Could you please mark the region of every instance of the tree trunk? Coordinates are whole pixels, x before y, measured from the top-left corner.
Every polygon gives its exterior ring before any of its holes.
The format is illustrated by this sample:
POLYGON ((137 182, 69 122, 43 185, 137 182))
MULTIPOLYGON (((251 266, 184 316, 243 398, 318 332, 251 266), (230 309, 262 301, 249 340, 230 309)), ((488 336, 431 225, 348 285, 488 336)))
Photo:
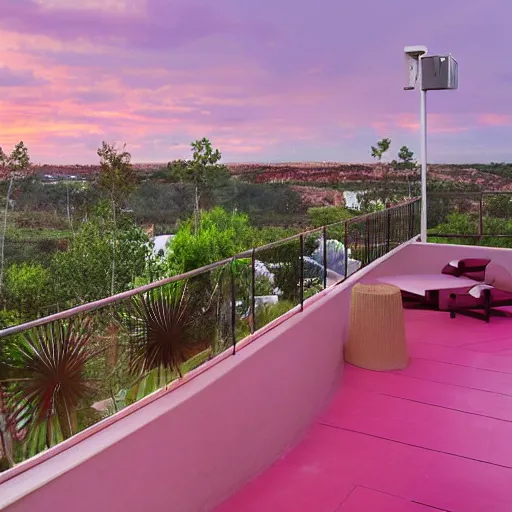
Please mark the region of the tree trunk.
POLYGON ((194 222, 194 235, 198 234, 197 233, 199 220, 199 199, 198 186, 196 183, 195 190, 195 201, 194 222))
POLYGON ((4 213, 3 226, 2 238, 1 242, 0 255, 0 290, 2 290, 3 286, 4 267, 5 261, 5 242, 7 226, 7 220, 9 204, 10 196, 12 190, 13 180, 13 176, 11 176, 9 182, 4 213))
POLYGON ((57 417, 63 439, 67 439, 72 436, 77 429, 78 424, 76 410, 69 410, 64 406, 60 405, 56 405, 55 409, 55 413, 57 417))
POLYGON ((13 441, 9 425, 7 414, 5 410, 5 401, 4 392, 0 386, 0 460, 5 457, 10 467, 14 466, 14 459, 13 454, 14 450, 13 441))
POLYGON ((69 184, 66 180, 67 203, 67 216, 70 227, 73 234, 74 236, 74 231, 71 217, 70 210, 69 191, 69 184))
POLYGON ((117 235, 116 212, 116 208, 115 201, 112 197, 113 217, 113 227, 114 225, 112 247, 113 251, 112 257, 111 282, 111 295, 115 295, 115 287, 116 257, 116 241, 117 235))

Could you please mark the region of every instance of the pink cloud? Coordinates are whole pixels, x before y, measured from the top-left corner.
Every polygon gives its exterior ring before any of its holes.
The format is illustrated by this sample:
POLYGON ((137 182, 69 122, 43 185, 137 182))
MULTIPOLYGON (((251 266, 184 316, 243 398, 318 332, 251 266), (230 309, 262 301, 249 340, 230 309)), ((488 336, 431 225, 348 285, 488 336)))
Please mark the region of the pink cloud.
POLYGON ((488 126, 500 127, 503 126, 512 126, 512 115, 491 113, 486 114, 478 116, 478 121, 482 124, 488 126))
MULTIPOLYGON (((432 113, 427 115, 427 126, 428 132, 432 134, 459 133, 468 131, 470 129, 467 118, 457 115, 452 115, 432 113)), ((388 121, 372 123, 373 126, 382 130, 391 130, 400 129, 406 131, 419 132, 420 128, 420 121, 418 115, 405 113, 390 117, 388 121)))

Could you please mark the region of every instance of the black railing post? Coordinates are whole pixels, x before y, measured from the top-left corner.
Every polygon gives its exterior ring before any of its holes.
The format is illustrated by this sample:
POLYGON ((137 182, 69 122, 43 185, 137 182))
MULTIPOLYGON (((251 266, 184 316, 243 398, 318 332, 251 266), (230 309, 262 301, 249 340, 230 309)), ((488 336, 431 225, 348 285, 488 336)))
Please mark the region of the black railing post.
POLYGON ((251 324, 251 333, 252 335, 257 329, 256 325, 255 304, 255 279, 256 275, 255 268, 255 250, 253 247, 251 255, 251 313, 250 311, 252 321, 251 324))
POLYGON ((371 259, 370 256, 370 219, 371 218, 367 217, 366 222, 365 244, 365 256, 364 261, 365 265, 369 264, 371 259))
POLYGON ((414 235, 414 222, 415 218, 414 211, 415 211, 413 202, 408 205, 408 237, 409 241, 414 235))
POLYGON ((345 221, 344 224, 344 278, 345 280, 348 276, 348 225, 349 225, 347 221, 345 221))
POLYGON ((323 225, 323 242, 322 240, 323 246, 323 284, 324 290, 327 286, 327 227, 323 225))
POLYGON ((420 200, 416 203, 415 218, 415 228, 416 234, 420 234, 421 224, 421 204, 420 200))
POLYGON ((235 280, 234 269, 236 260, 234 256, 231 265, 231 325, 231 330, 233 351, 233 355, 237 354, 236 353, 236 293, 235 280))
POLYGON ((390 240, 391 232, 390 234, 391 228, 391 211, 388 206, 386 212, 387 217, 386 222, 386 254, 389 252, 390 248, 390 240))
POLYGON ((300 301, 301 311, 303 310, 304 296, 304 236, 305 235, 301 234, 299 239, 300 241, 300 291, 299 289, 300 297, 300 301))

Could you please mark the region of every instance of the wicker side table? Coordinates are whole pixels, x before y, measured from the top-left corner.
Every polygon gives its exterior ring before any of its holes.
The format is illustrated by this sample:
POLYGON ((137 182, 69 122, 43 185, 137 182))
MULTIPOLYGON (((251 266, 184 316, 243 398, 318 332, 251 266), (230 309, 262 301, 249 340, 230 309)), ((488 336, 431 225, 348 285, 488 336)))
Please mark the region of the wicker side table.
POLYGON ((356 284, 352 290, 348 341, 345 347, 345 360, 354 365, 367 369, 384 371, 402 369, 408 365, 408 359, 401 292, 397 287, 383 284, 371 285, 356 284))

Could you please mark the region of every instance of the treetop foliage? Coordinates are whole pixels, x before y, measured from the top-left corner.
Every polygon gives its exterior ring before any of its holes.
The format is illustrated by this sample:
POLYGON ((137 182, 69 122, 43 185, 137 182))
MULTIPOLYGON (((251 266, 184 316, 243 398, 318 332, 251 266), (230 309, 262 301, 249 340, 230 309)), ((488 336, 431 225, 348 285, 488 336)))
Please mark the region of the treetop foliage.
POLYGON ((119 206, 135 188, 137 181, 137 177, 135 172, 131 163, 131 154, 126 149, 126 144, 120 150, 113 144, 103 141, 101 148, 97 149, 97 153, 100 158, 100 170, 98 178, 98 186, 119 206))
POLYGON ((402 146, 399 151, 398 156, 398 161, 394 159, 391 163, 394 169, 399 170, 413 170, 417 168, 417 163, 414 157, 414 153, 406 146, 402 146))
POLYGON ((0 169, 6 169, 12 172, 20 172, 28 169, 30 165, 30 159, 28 149, 25 145, 23 141, 20 141, 12 150, 10 154, 6 154, 0 146, 0 169))
POLYGON ((186 272, 230 257, 251 247, 254 241, 255 233, 246 214, 235 212, 228 212, 221 208, 217 207, 207 211, 201 211, 196 233, 193 219, 183 223, 172 241, 168 255, 169 266, 174 269, 174 273, 186 272))
POLYGON ((167 163, 168 179, 173 182, 190 182, 200 189, 204 189, 229 180, 229 171, 225 165, 219 164, 222 156, 218 149, 214 149, 210 141, 206 137, 191 143, 192 156, 192 160, 177 160, 167 163))
POLYGON ((378 141, 376 146, 371 146, 371 156, 379 161, 381 161, 382 158, 385 153, 390 149, 391 143, 391 139, 387 138, 384 138, 379 141, 378 141))

